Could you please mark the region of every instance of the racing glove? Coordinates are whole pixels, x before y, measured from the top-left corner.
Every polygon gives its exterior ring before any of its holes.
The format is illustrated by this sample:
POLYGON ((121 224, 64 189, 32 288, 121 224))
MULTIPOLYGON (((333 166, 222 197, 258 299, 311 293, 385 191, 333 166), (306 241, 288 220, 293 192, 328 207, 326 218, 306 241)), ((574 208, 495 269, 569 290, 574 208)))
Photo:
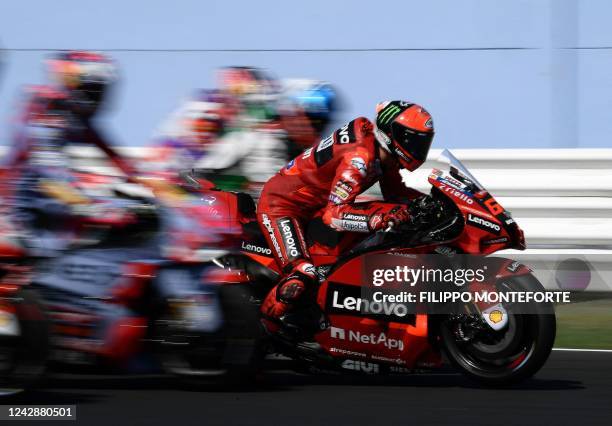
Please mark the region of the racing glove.
POLYGON ((410 224, 412 221, 411 215, 408 209, 402 205, 399 205, 394 207, 389 211, 385 213, 380 213, 373 215, 369 221, 369 226, 372 231, 383 230, 392 226, 394 227, 406 224, 410 224))

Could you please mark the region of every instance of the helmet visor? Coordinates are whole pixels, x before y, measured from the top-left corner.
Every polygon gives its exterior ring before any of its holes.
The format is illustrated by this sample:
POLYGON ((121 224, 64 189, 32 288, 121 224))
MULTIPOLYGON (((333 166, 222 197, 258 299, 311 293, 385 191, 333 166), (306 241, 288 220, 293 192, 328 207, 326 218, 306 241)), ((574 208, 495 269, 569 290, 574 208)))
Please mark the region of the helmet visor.
POLYGON ((400 145, 401 149, 409 154, 418 161, 425 161, 433 139, 433 132, 422 132, 404 126, 394 121, 391 126, 392 134, 392 138, 396 143, 400 145))

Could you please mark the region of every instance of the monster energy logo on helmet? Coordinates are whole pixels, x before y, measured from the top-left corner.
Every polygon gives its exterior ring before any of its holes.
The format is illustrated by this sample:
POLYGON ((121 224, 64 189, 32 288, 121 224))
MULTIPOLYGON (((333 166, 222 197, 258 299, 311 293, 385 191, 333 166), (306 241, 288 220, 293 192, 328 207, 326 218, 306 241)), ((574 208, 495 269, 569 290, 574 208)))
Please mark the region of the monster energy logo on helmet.
POLYGON ((392 121, 401 111, 400 107, 396 105, 391 103, 380 112, 378 116, 378 121, 377 119, 379 125, 385 125, 392 121))
POLYGON ((379 113, 377 119, 377 124, 379 127, 386 126, 390 123, 403 111, 413 105, 412 103, 401 101, 392 101, 387 104, 379 113))

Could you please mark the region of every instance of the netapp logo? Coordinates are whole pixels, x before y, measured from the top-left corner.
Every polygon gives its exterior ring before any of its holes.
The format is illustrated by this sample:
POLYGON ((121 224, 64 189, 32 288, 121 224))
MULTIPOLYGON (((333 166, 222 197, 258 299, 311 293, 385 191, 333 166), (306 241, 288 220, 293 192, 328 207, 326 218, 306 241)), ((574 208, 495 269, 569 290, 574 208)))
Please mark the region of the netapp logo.
POLYGON ((244 241, 242 241, 241 248, 244 250, 251 252, 260 254, 271 255, 272 253, 271 249, 266 247, 262 247, 257 245, 251 244, 244 241))
POLYGON ((342 220, 341 225, 341 229, 347 231, 363 232, 367 232, 369 231, 367 222, 354 221, 348 220, 342 220))
POLYGON ((367 334, 352 330, 348 330, 332 326, 330 329, 330 337, 334 339, 347 340, 347 333, 349 342, 356 342, 375 345, 381 345, 389 349, 396 349, 400 351, 404 350, 404 342, 400 339, 388 338, 384 332, 367 334))
POLYGON ((468 222, 472 225, 480 228, 487 231, 496 234, 500 234, 501 228, 499 225, 492 222, 479 216, 473 215, 470 213, 468 213, 468 222))
POLYGON ((278 221, 281 228, 284 244, 289 255, 289 257, 294 259, 302 256, 301 252, 298 248, 296 238, 296 234, 292 223, 290 219, 282 219, 278 221))

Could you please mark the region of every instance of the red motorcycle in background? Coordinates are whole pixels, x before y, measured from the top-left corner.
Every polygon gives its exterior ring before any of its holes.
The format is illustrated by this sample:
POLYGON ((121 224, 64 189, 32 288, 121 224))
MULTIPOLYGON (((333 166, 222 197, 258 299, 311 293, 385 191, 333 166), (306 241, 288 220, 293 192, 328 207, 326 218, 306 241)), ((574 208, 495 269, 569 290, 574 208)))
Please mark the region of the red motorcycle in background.
POLYGON ((242 231, 241 224, 233 221, 241 198, 235 194, 211 190, 208 186, 186 191, 173 181, 163 196, 143 195, 122 180, 89 174, 75 173, 79 185, 99 197, 88 207, 96 213, 91 219, 71 220, 73 228, 67 245, 53 254, 34 257, 25 246, 18 247, 19 233, 9 227, 8 214, 0 217, 5 225, 0 238, 0 388, 25 389, 35 386, 48 370, 135 372, 167 372, 181 377, 191 375, 199 365, 211 366, 221 360, 235 371, 241 368, 234 355, 245 347, 244 333, 257 328, 256 310, 233 311, 234 287, 221 286, 232 273, 220 269, 211 259, 235 248, 242 231), (126 220, 113 224, 103 209, 107 204, 114 206, 112 211, 122 211, 126 220))

